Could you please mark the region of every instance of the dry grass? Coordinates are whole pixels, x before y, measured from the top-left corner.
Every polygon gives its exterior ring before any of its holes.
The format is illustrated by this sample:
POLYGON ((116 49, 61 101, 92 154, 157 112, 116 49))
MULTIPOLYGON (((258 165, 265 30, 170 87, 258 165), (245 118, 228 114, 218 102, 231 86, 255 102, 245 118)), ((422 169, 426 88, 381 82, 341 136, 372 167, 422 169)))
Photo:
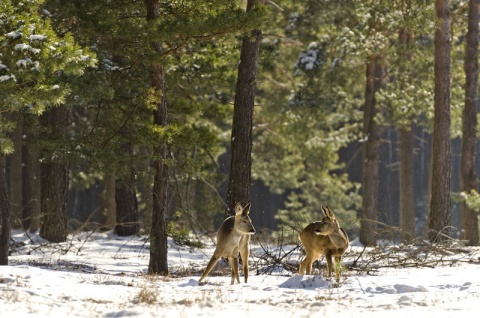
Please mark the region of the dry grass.
POLYGON ((152 286, 148 284, 144 284, 140 289, 136 297, 135 298, 134 302, 138 304, 146 304, 151 305, 156 303, 157 302, 157 298, 158 292, 155 287, 152 286))

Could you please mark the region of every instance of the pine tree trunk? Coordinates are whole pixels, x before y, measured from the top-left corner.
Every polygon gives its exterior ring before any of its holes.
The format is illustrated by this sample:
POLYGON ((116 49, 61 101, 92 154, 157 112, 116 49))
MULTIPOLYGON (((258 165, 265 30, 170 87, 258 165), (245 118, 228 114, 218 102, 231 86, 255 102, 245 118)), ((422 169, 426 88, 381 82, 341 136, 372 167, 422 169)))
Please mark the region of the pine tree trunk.
MULTIPOLYGON (((135 172, 132 164, 128 162, 130 172, 121 176, 116 180, 115 189, 116 213, 116 220, 117 222, 114 228, 115 235, 124 236, 129 236, 137 234, 139 229, 138 218, 138 210, 135 185, 135 172)), ((123 145, 124 154, 127 158, 131 158, 133 155, 133 148, 130 142, 128 142, 123 145)))
POLYGON ((11 225, 9 203, 7 185, 5 166, 5 156, 2 154, 0 154, 0 206, 1 212, 0 231, 0 265, 8 265, 8 260, 10 239, 11 225))
MULTIPOLYGON (((480 0, 469 0, 468 29, 466 40, 466 47, 464 68, 466 77, 465 96, 465 104, 462 116, 462 146, 461 169, 461 190, 469 194, 473 190, 477 191, 478 184, 475 169, 475 151, 477 124, 477 115, 476 111, 477 99, 478 73, 478 47, 479 25, 479 12, 480 0)), ((468 208, 466 204, 462 202, 461 209, 461 225, 460 238, 466 240, 468 245, 474 246, 479 245, 479 237, 478 218, 476 212, 468 208)))
POLYGON ((40 236, 49 241, 54 243, 65 242, 67 237, 67 224, 68 220, 66 207, 68 188, 68 164, 50 162, 41 165, 42 177, 42 197, 41 204, 42 216, 40 236))
MULTIPOLYGON (((168 150, 166 141, 154 146, 154 158, 153 162, 154 176, 152 216, 151 232, 150 237, 150 257, 148 269, 148 274, 168 275, 168 270, 167 253, 168 255, 167 236, 168 194, 168 167, 165 162, 168 154, 168 150)), ((165 83, 165 73, 161 62, 157 61, 152 63, 151 78, 151 84, 154 89, 157 99, 157 107, 154 111, 154 125, 163 127, 167 126, 167 105, 165 83)), ((158 19, 159 9, 159 4, 158 0, 147 0, 147 20, 152 21, 158 19)), ((162 50, 161 45, 157 43, 153 43, 153 47, 159 54, 162 50)))
MULTIPOLYGON (((400 180, 399 220, 402 238, 405 241, 409 241, 415 237, 415 215, 414 186, 413 163, 414 156, 413 141, 414 135, 410 117, 406 119, 411 123, 407 126, 399 126, 399 182, 400 180)), ((402 29, 399 34, 400 50, 399 54, 401 66, 400 67, 402 73, 409 71, 405 66, 407 61, 411 61, 411 47, 412 33, 407 31, 406 29, 402 29)), ((404 89, 408 83, 406 83, 411 76, 401 78, 399 85, 400 89, 404 89)))
POLYGON ((428 237, 432 242, 444 239, 441 233, 450 236, 451 214, 451 151, 450 128, 450 15, 449 0, 436 0, 437 28, 435 34, 435 86, 434 109, 434 123, 432 155, 431 195, 429 221, 428 224, 428 237))
MULTIPOLYGON (((167 255, 168 251, 167 246, 167 226, 168 204, 168 167, 165 162, 167 158, 168 150, 166 144, 160 144, 154 148, 155 159, 153 161, 154 175, 153 198, 152 220, 150 246, 150 259, 148 272, 151 274, 168 275, 168 270, 167 255)), ((152 76, 152 82, 159 95, 159 100, 157 109, 154 113, 154 125, 166 126, 167 122, 167 107, 165 93, 165 83, 163 66, 160 64, 153 65, 152 76)))
MULTIPOLYGON (((65 242, 68 234, 68 225, 67 202, 69 179, 69 164, 66 160, 54 158, 45 158, 48 160, 41 164, 41 223, 40 236, 49 241, 54 243, 65 242)), ((65 138, 68 133, 68 127, 70 123, 70 109, 66 106, 60 106, 52 109, 42 116, 42 121, 44 126, 51 130, 51 136, 54 138, 65 138)), ((50 153, 47 157, 51 157, 50 153)))
POLYGON ((383 58, 378 56, 371 56, 367 62, 366 75, 366 87, 364 113, 363 132, 365 141, 362 148, 363 163, 362 170, 362 208, 363 214, 360 221, 360 242, 365 245, 375 245, 375 237, 377 233, 378 203, 379 165, 379 152, 381 132, 381 127, 375 119, 378 112, 375 97, 376 92, 384 85, 385 73, 385 64, 383 58))
MULTIPOLYGON (((238 201, 244 206, 250 201, 251 171, 252 161, 251 156, 253 141, 252 136, 254 105, 256 82, 256 77, 259 54, 260 43, 262 36, 261 30, 254 29, 250 34, 244 36, 241 49, 240 64, 239 62, 235 95, 234 106, 233 124, 231 138, 231 156, 228 191, 227 194, 225 215, 228 217, 234 213, 234 207, 238 201)), ((259 0, 248 0, 247 5, 247 12, 260 2, 259 0)))
POLYGON ((23 123, 23 116, 21 112, 13 113, 13 121, 17 124, 12 134, 12 139, 14 146, 14 151, 10 157, 10 183, 9 187, 11 220, 13 228, 20 228, 22 225, 22 212, 23 208, 22 201, 22 188, 23 190, 22 181, 22 165, 23 123))

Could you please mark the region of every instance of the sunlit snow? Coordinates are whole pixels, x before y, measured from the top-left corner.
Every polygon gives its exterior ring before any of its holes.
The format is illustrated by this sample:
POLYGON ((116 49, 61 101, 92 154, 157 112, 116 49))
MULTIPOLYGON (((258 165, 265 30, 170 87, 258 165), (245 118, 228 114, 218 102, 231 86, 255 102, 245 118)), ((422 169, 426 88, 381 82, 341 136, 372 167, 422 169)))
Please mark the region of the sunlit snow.
POLYGON ((18 38, 22 36, 22 33, 21 33, 17 31, 14 31, 10 32, 4 35, 8 38, 14 39, 18 38))
MULTIPOLYGON (((167 277, 153 277, 146 274, 149 261, 148 239, 138 237, 119 237, 111 233, 84 233, 69 236, 67 243, 49 244, 35 235, 16 231, 12 234, 16 243, 8 266, 0 266, 0 317, 227 317, 445 317, 475 317, 480 309, 480 261, 478 248, 466 248, 459 254, 446 253, 445 259, 471 258, 466 262, 462 261, 422 267, 393 268, 385 267, 369 271, 343 270, 340 285, 316 272, 316 276, 300 276, 276 266, 270 271, 265 271, 267 264, 261 260, 267 255, 255 236, 252 240, 249 282, 240 284, 230 285, 230 272, 226 262, 221 262, 206 279, 206 284, 199 286, 198 280, 212 253, 215 245, 209 239, 204 249, 192 249, 177 246, 169 240, 168 262, 171 275, 167 277)), ((347 266, 364 249, 360 246, 352 246, 346 253, 344 262, 347 266)), ((280 251, 276 245, 271 245, 273 255, 283 255, 291 250, 293 246, 283 246, 280 251)), ((288 262, 297 265, 301 255, 295 251, 289 255, 288 262)), ((323 259, 319 266, 322 271, 325 266, 323 259)), ((391 257, 401 257, 398 253, 391 257)))

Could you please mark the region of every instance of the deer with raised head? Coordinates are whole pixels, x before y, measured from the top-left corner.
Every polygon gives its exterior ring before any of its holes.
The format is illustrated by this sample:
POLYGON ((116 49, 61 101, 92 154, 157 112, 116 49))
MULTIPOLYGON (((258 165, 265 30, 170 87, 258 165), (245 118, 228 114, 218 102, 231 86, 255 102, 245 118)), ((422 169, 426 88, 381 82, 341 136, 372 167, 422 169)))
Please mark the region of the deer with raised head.
POLYGON ((199 284, 205 278, 221 258, 227 258, 232 269, 231 284, 234 284, 235 278, 238 284, 240 282, 238 270, 239 265, 238 256, 240 255, 242 260, 244 273, 244 280, 247 284, 248 276, 249 245, 251 234, 256 233, 249 216, 250 208, 250 203, 242 208, 241 204, 237 202, 235 209, 235 215, 224 220, 217 233, 217 245, 213 255, 209 262, 200 279, 199 284))
POLYGON ((340 277, 340 272, 341 258, 349 246, 349 241, 347 233, 340 227, 332 210, 327 207, 321 207, 325 217, 320 221, 311 223, 301 231, 299 237, 306 251, 306 255, 304 259, 300 264, 299 273, 302 275, 306 274, 310 275, 312 271, 312 263, 323 255, 327 263, 327 277, 331 277, 333 267, 335 268, 336 280, 338 284, 340 277), (332 258, 336 261, 334 265, 332 258))

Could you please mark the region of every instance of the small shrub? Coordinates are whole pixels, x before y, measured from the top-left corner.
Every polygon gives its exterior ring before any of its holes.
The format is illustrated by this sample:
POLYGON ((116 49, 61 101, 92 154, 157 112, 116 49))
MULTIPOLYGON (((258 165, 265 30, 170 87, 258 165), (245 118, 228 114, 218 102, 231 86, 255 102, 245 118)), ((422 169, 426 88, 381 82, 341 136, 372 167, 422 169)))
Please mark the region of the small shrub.
POLYGON ((155 289, 146 285, 144 285, 140 290, 136 298, 136 303, 153 304, 157 301, 157 293, 155 289))
MULTIPOLYGON (((190 234, 189 228, 174 221, 170 221, 168 224, 167 233, 173 240, 177 246, 185 246, 194 249, 196 248, 199 249, 204 247, 204 244, 200 241, 193 238, 190 234)), ((174 214, 174 219, 178 216, 179 212, 174 214)))

